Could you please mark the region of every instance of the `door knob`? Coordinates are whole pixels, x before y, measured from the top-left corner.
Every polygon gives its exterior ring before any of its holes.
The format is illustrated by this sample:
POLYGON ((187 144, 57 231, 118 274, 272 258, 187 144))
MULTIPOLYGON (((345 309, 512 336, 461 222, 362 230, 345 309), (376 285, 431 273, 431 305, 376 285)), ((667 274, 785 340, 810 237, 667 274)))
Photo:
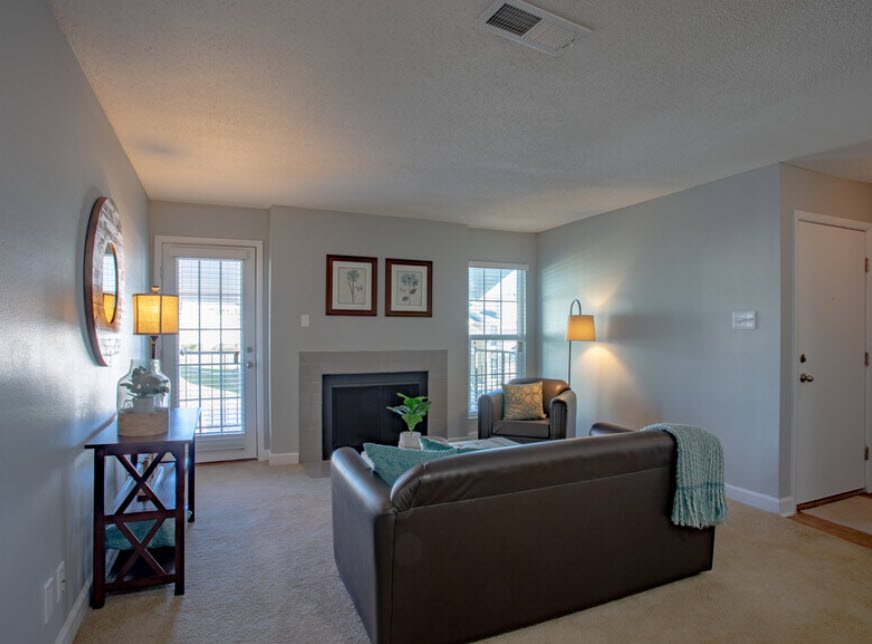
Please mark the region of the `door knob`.
POLYGON ((250 369, 251 368, 255 365, 254 364, 252 360, 251 362, 250 360, 245 362, 245 367, 250 369))
POLYGON ((810 374, 802 373, 799 378, 802 383, 808 382, 812 382, 814 381, 814 377, 810 374))

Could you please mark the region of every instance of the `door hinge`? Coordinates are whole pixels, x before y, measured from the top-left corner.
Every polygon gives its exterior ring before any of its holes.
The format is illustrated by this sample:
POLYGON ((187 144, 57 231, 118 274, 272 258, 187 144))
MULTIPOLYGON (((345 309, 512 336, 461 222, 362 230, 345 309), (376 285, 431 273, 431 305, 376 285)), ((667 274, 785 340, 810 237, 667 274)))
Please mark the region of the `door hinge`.
POLYGON ((867 274, 869 271, 869 257, 865 258, 864 266, 864 270, 867 274))
POLYGON ((864 460, 868 461, 869 459, 869 453, 870 451, 868 446, 866 446, 864 450, 864 460))
POLYGON ((864 357, 864 364, 865 366, 869 366, 869 352, 865 352, 864 357))

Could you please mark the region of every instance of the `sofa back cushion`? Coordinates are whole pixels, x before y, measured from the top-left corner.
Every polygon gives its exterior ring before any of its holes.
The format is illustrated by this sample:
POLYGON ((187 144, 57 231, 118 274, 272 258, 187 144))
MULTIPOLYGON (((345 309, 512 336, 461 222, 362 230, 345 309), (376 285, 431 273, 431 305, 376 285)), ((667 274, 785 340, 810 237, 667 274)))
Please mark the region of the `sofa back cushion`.
POLYGON ((412 468, 398 479, 391 492, 391 505, 398 511, 425 506, 513 493, 546 487, 564 485, 658 468, 674 468, 674 442, 666 432, 635 432, 624 435, 579 438, 498 448, 453 458, 431 461, 412 468))

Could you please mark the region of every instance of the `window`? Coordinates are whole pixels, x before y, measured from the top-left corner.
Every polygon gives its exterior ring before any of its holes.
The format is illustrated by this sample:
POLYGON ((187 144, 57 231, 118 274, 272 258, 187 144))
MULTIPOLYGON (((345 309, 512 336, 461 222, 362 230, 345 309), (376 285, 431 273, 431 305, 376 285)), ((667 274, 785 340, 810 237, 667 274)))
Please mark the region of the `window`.
POLYGON ((474 263, 469 266, 468 315, 469 353, 469 412, 471 417, 478 413, 477 403, 480 395, 498 388, 507 381, 525 374, 525 355, 526 267, 514 265, 489 265, 474 263))

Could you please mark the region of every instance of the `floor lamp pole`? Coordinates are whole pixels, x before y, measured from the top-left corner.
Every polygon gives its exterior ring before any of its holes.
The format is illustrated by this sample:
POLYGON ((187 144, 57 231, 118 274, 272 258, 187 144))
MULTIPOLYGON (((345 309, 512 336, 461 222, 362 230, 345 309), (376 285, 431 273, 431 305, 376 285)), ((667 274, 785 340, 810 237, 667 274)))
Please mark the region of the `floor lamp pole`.
POLYGON ((568 342, 568 353, 567 384, 571 385, 572 365, 572 341, 596 341, 595 329, 593 315, 583 315, 580 300, 576 299, 571 302, 565 338, 568 342), (574 309, 577 304, 578 309, 578 313, 574 314, 574 309))
POLYGON ((567 323, 567 328, 566 339, 568 342, 568 357, 567 380, 567 384, 571 387, 572 346, 573 338, 572 323, 574 316, 573 312, 576 304, 578 308, 578 315, 581 315, 582 311, 581 303, 578 299, 574 299, 570 306, 569 317, 567 323))
POLYGON ((572 340, 569 340, 568 343, 569 347, 568 348, 568 360, 567 379, 567 383, 571 388, 571 376, 572 354, 572 340))

